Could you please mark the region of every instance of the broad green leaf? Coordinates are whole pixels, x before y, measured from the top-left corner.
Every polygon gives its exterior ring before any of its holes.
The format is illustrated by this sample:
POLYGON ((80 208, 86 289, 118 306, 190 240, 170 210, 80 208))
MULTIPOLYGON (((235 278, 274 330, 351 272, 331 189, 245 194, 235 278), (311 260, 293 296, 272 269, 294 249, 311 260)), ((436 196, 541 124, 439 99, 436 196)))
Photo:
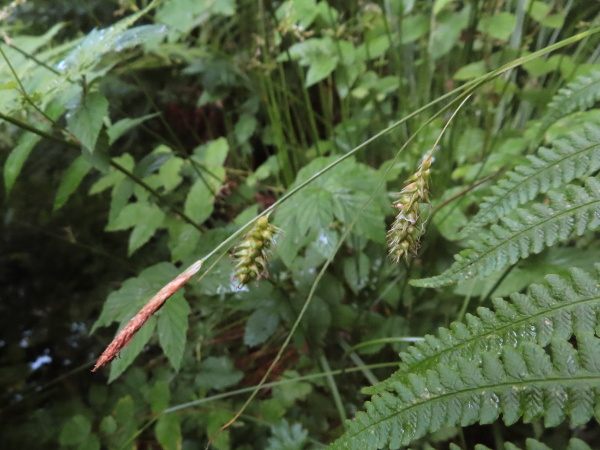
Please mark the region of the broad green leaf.
POLYGON ((94 434, 89 434, 85 439, 84 441, 78 444, 78 450, 100 450, 101 446, 100 440, 97 438, 99 437, 94 434))
POLYGON ((450 52, 453 47, 458 43, 462 30, 468 26, 468 22, 470 15, 471 6, 468 3, 460 12, 442 11, 439 15, 433 29, 430 34, 430 38, 428 47, 431 58, 436 59, 445 55, 450 52))
POLYGON ((150 240, 150 239, 155 233, 158 228, 162 226, 165 215, 163 211, 156 205, 150 205, 150 207, 145 215, 139 219, 139 224, 135 226, 130 236, 128 248, 128 255, 132 254, 143 245, 150 240))
POLYGON ((126 118, 119 121, 110 126, 107 131, 109 139, 109 145, 111 145, 120 137, 126 133, 131 129, 136 127, 147 120, 156 117, 160 115, 159 113, 151 113, 135 119, 126 118))
POLYGON ((200 369, 197 373, 195 383, 198 388, 208 390, 212 389, 221 390, 227 387, 234 385, 241 380, 243 376, 242 372, 234 368, 232 361, 224 355, 219 357, 209 357, 202 362, 200 369))
POLYGON ((75 110, 71 112, 67 119, 67 130, 71 133, 87 148, 93 152, 103 124, 103 118, 107 115, 109 103, 105 96, 101 92, 95 91, 85 95, 75 110))
POLYGON ((159 418, 155 426, 155 433, 157 439, 164 450, 178 450, 182 448, 182 438, 181 427, 179 421, 179 417, 175 414, 162 414, 159 418))
POLYGON ((390 46, 390 37, 387 35, 383 35, 371 40, 362 45, 357 49, 357 53, 361 56, 363 60, 375 59, 383 56, 390 46))
POLYGON ((432 11, 434 15, 436 15, 447 5, 453 1, 454 0, 435 0, 432 11))
MULTIPOLYGON (((141 352, 152 337, 156 326, 156 317, 151 317, 136 334, 127 346, 119 352, 119 354, 110 364, 110 371, 108 383, 110 383, 120 376, 133 362, 141 352)), ((128 323, 128 320, 121 323, 119 331, 128 323)))
POLYGON ((229 146, 227 141, 225 138, 221 137, 198 147, 194 151, 194 156, 203 164, 212 169, 223 166, 227 157, 229 150, 229 146))
POLYGON ((103 434, 108 435, 112 435, 115 431, 117 428, 117 426, 115 418, 111 415, 107 416, 105 416, 102 420, 100 424, 100 432, 103 434))
POLYGON ((516 18, 514 14, 505 12, 501 12, 493 15, 481 18, 478 23, 478 30, 496 39, 506 41, 512 33, 516 25, 516 18))
MULTIPOLYGON (((90 333, 93 333, 98 327, 111 325, 114 321, 122 323, 128 321, 165 285, 174 279, 179 274, 179 270, 172 264, 163 262, 144 269, 138 276, 127 279, 122 285, 120 289, 111 293, 104 304, 100 316, 94 324, 90 333)), ((183 296, 182 292, 178 290, 167 302, 178 296, 183 296)))
POLYGON ((64 424, 59 437, 59 441, 61 445, 74 445, 85 441, 91 432, 91 423, 86 417, 80 414, 77 414, 64 424))
POLYGON ((159 413, 163 411, 167 408, 169 404, 170 394, 169 386, 167 382, 163 380, 159 380, 151 387, 149 394, 149 401, 152 413, 159 413))
POLYGON ((164 24, 183 33, 187 33, 195 27, 205 22, 213 15, 221 15, 230 16, 234 14, 235 10, 235 0, 221 0, 217 1, 211 0, 170 0, 163 3, 157 12, 155 21, 164 24))
POLYGON ((486 73, 486 69, 484 61, 473 62, 462 67, 455 73, 453 79, 462 81, 465 80, 470 80, 478 77, 486 73))
POLYGON ((87 147, 82 147, 82 155, 88 163, 101 172, 106 174, 110 169, 110 156, 108 150, 109 149, 108 142, 108 136, 105 129, 101 129, 100 133, 96 142, 95 148, 91 149, 87 147))
POLYGON ((184 260, 193 254, 196 250, 197 245, 200 239, 200 234, 199 230, 190 224, 179 221, 170 221, 168 226, 170 237, 168 245, 172 256, 172 261, 180 261, 184 260))
POLYGON ((184 208, 184 213, 197 223, 200 224, 207 220, 212 213, 214 208, 213 204, 214 200, 214 196, 209 187, 205 179, 197 179, 188 193, 184 208))
POLYGON ((137 427, 135 421, 135 406, 134 401, 130 395, 127 395, 119 399, 112 413, 116 425, 116 429, 109 437, 110 443, 109 448, 129 449, 133 449, 133 437, 137 430, 137 427))
MULTIPOLYGON (((90 189, 89 193, 90 195, 97 194, 111 187, 114 187, 120 184, 127 176, 113 167, 108 172, 101 177, 90 189)), ((113 159, 128 171, 132 171, 135 165, 135 162, 131 154, 125 153, 113 159)))
POLYGON ((266 341, 274 332, 279 322, 279 318, 277 314, 265 309, 255 310, 246 323, 244 338, 244 343, 250 347, 258 345, 266 341))
POLYGON ((310 65, 306 76, 305 87, 309 87, 317 83, 322 80, 328 76, 333 72, 339 62, 337 56, 324 54, 319 57, 313 60, 310 65))
POLYGON ((6 192, 8 196, 23 166, 25 161, 31 152, 36 143, 40 141, 41 136, 31 133, 25 133, 21 138, 19 143, 11 152, 6 160, 4 168, 4 179, 6 192))
POLYGON ((160 345, 174 369, 178 371, 180 367, 185 347, 188 324, 188 317, 191 309, 183 296, 177 296, 170 298, 162 309, 157 313, 158 317, 158 335, 160 345))
MULTIPOLYGON (((303 381, 297 381, 295 382, 289 382, 273 388, 273 398, 278 399, 284 406, 289 407, 293 406, 297 400, 305 400, 308 395, 314 390, 310 383, 303 381)), ((299 377, 298 372, 291 370, 284 372, 281 380, 292 380, 299 377)))
POLYGON ((358 257, 348 258, 344 260, 343 270, 345 278, 352 291, 356 294, 367 285, 369 280, 370 264, 369 258, 365 254, 361 253, 358 257))
POLYGON ((184 163, 184 160, 178 157, 173 157, 160 166, 159 171, 159 175, 162 185, 167 192, 171 191, 177 187, 181 183, 183 179, 180 173, 182 167, 184 163))
POLYGON ((78 156, 71 164, 64 174, 59 185, 54 202, 53 210, 55 211, 61 208, 66 202, 70 196, 78 187, 85 176, 91 168, 91 165, 85 160, 83 156, 78 156))
POLYGON ((401 43, 405 44, 413 42, 426 36, 430 28, 430 23, 429 18, 422 14, 417 14, 417 15, 405 18, 402 22, 401 35, 401 43))
MULTIPOLYGON (((179 270, 171 263, 159 263, 142 271, 138 277, 128 279, 119 290, 110 294, 104 303, 100 316, 92 328, 92 333, 99 327, 109 325, 114 322, 119 322, 121 328, 165 285, 172 280, 179 274, 179 270)), ((112 361, 110 380, 111 381, 121 374, 139 353, 150 339, 156 324, 156 317, 151 317, 147 324, 142 327, 131 343, 121 351, 121 357, 112 361)), ((162 309, 169 308, 169 302, 183 300, 183 291, 178 291, 169 298, 162 309)))
POLYGON ((244 113, 240 117, 238 121, 235 126, 234 133, 239 144, 240 143, 244 143, 253 135, 256 130, 258 123, 255 117, 252 115, 244 113))
POLYGON ((283 419, 276 425, 271 425, 271 431, 272 435, 268 440, 268 445, 265 450, 287 450, 304 449, 308 441, 308 430, 304 429, 300 423, 297 423, 290 425, 287 420, 283 419))

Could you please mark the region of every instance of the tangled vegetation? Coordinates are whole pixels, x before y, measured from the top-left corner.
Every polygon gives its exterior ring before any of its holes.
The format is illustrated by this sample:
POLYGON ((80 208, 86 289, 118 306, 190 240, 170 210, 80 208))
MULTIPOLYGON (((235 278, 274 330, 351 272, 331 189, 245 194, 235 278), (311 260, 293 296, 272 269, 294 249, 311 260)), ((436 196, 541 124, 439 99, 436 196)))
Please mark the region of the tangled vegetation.
POLYGON ((405 0, 370 2, 323 0, 151 0, 72 3, 16 0, 0 9, 3 32, 0 47, 0 125, 4 188, 2 282, 4 340, 0 340, 3 394, 1 443, 3 448, 225 449, 382 448, 466 448, 587 449, 600 439, 600 240, 600 51, 600 6, 593 2, 405 0))

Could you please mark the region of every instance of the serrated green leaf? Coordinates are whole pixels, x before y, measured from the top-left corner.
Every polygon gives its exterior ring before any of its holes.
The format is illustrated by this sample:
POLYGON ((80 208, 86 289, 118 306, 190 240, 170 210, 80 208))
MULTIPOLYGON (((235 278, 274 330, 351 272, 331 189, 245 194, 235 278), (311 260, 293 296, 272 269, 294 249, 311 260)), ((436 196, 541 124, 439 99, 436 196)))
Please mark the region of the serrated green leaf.
POLYGON ((91 165, 85 160, 83 156, 80 156, 74 160, 64 174, 59 185, 54 202, 53 209, 55 211, 61 208, 66 202, 70 196, 78 187, 85 176, 91 168, 91 165))
POLYGON ((88 149, 94 149, 103 124, 103 118, 107 115, 109 103, 105 96, 100 92, 96 91, 90 93, 85 96, 75 110, 71 112, 67 119, 67 130, 71 133, 88 149))
POLYGON ((437 20, 433 28, 430 33, 430 38, 428 47, 429 53, 432 59, 436 59, 445 55, 455 46, 459 39, 461 31, 467 27, 470 15, 471 6, 468 4, 459 12, 443 11, 437 16, 437 20))
POLYGON ((184 163, 184 160, 178 157, 173 157, 160 166, 159 171, 159 176, 165 191, 169 192, 176 188, 182 181, 183 179, 180 173, 182 167, 184 163))
POLYGON ((127 204, 113 222, 108 224, 106 228, 107 231, 115 231, 133 228, 129 241, 129 256, 147 242, 154 234, 159 227, 163 226, 165 215, 163 211, 156 205, 148 203, 138 202, 127 204))
POLYGON ((164 450, 178 450, 182 448, 182 434, 178 416, 174 414, 162 414, 159 418, 155 426, 155 432, 157 439, 164 450))
POLYGON ((178 371, 180 367, 185 347, 188 324, 188 317, 191 309, 183 296, 172 296, 158 314, 158 332, 159 342, 164 352, 174 369, 178 371))
POLYGON ((152 413, 159 413, 163 411, 168 407, 170 396, 170 391, 169 386, 167 382, 163 380, 158 380, 151 388, 149 394, 149 401, 152 413))
MULTIPOLYGON (((194 150, 194 154, 198 161, 205 165, 210 169, 218 168, 223 166, 226 160, 229 151, 229 147, 227 139, 221 137, 199 147, 194 150)), ((222 180, 216 183, 219 184, 222 180)))
POLYGON ((277 327, 279 320, 278 315, 269 310, 261 309, 253 312, 246 324, 244 339, 244 343, 250 347, 258 345, 266 341, 273 333, 277 327))
POLYGON ((77 414, 64 424, 59 437, 59 441, 61 445, 75 445, 84 442, 91 432, 91 422, 84 416, 80 414, 77 414))
POLYGON ((209 187, 204 179, 198 179, 192 186, 187 196, 184 208, 184 212, 197 223, 200 224, 207 220, 213 212, 214 206, 214 196, 209 187))
POLYGON ((135 406, 134 401, 130 395, 127 395, 119 399, 113 411, 112 416, 116 425, 116 430, 109 436, 110 448, 131 448, 132 438, 137 430, 137 427, 135 421, 135 406), (128 442, 129 446, 125 446, 128 442))
POLYGON ((133 119, 127 118, 120 120, 112 125, 108 128, 107 132, 109 139, 109 145, 111 145, 118 139, 126 133, 131 129, 136 127, 147 120, 151 119, 160 115, 160 113, 152 113, 133 119))
POLYGON ((25 161, 31 152, 33 148, 40 140, 41 136, 31 133, 25 133, 20 139, 18 144, 11 152, 6 160, 4 167, 4 179, 6 192, 8 196, 23 166, 25 161))
POLYGON ((338 58, 333 55, 322 55, 321 57, 316 59, 312 60, 307 73, 305 83, 305 87, 309 87, 315 84, 324 79, 332 73, 335 69, 338 63, 338 58))
POLYGON ((287 420, 283 419, 278 424, 270 426, 272 435, 268 440, 267 450, 298 450, 303 449, 308 441, 308 430, 304 429, 300 423, 297 423, 290 425, 287 420))
POLYGON ((486 34, 495 39, 506 41, 512 33, 516 25, 516 18, 514 14, 504 12, 500 12, 486 17, 482 17, 478 22, 478 30, 486 34))
POLYGON ((82 155, 87 161, 91 165, 102 173, 107 173, 110 169, 110 156, 108 152, 108 136, 105 129, 101 129, 94 148, 89 148, 85 146, 82 147, 82 155))
MULTIPOLYGON (((110 383, 120 376, 133 362, 141 352, 152 337, 156 326, 156 317, 151 317, 134 336, 126 347, 122 349, 114 360, 110 364, 110 371, 108 383, 110 383)), ((119 328, 119 331, 126 325, 128 321, 124 321, 119 328)))
POLYGON ((220 390, 235 384, 242 379, 243 374, 240 370, 235 369, 232 362, 229 358, 223 356, 221 357, 209 357, 202 362, 200 369, 197 373, 195 383, 198 388, 209 390, 211 389, 220 390))

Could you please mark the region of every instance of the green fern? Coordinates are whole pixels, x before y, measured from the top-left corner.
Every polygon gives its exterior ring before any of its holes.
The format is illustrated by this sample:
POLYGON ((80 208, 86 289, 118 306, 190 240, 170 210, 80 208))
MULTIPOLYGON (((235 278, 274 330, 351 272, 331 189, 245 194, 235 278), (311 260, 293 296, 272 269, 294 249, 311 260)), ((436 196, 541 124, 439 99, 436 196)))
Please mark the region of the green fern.
POLYGON ((531 285, 526 294, 514 293, 510 298, 510 302, 498 298, 493 300, 495 311, 482 307, 478 309, 478 316, 467 314, 466 324, 454 323, 448 329, 440 328, 438 337, 429 335, 400 355, 401 359, 399 370, 388 379, 376 385, 363 389, 364 394, 374 395, 393 388, 393 384, 400 379, 407 381, 408 374, 425 376, 426 371, 440 364, 453 365, 458 358, 470 358, 480 364, 483 352, 495 352, 499 354, 503 347, 515 347, 522 342, 532 342, 544 347, 548 345, 552 339, 566 339, 574 334, 593 333, 597 324, 595 318, 600 316, 600 286, 596 280, 600 280, 600 264, 596 264, 596 278, 581 269, 571 269, 568 278, 550 274, 542 285, 531 285))
POLYGON ((530 164, 518 166, 512 171, 507 173, 492 189, 492 195, 486 198, 480 207, 480 211, 469 223, 461 233, 462 237, 468 236, 476 230, 505 216, 518 205, 523 204, 534 199, 537 195, 570 182, 574 179, 588 175, 600 168, 600 128, 588 125, 582 130, 576 131, 553 143, 553 148, 540 148, 535 156, 529 156, 530 164))
POLYGON ((536 139, 536 141, 539 141, 548 128, 559 119, 575 111, 581 111, 589 108, 600 99, 600 71, 596 70, 588 74, 579 76, 574 80, 558 91, 549 105, 547 111, 540 121, 536 139))
POLYGON ((515 348, 505 346, 499 355, 495 352, 485 352, 480 355, 479 362, 468 358, 458 358, 453 365, 439 363, 424 375, 409 375, 406 380, 392 383, 393 392, 384 392, 375 396, 365 404, 366 412, 359 412, 353 421, 348 421, 346 434, 332 444, 332 448, 353 448, 361 450, 375 448, 399 448, 428 433, 449 426, 493 423, 502 415, 505 424, 510 425, 522 418, 526 423, 543 418, 546 427, 557 426, 568 417, 573 425, 585 424, 596 415, 600 419, 600 411, 596 413, 595 406, 600 403, 600 339, 588 332, 577 336, 575 346, 563 339, 553 339, 547 349, 529 341, 515 348))
MULTIPOLYGON (((567 447, 562 447, 566 450, 593 450, 585 442, 577 438, 573 438, 569 440, 567 447)), ((552 450, 552 448, 541 442, 537 440, 530 438, 526 440, 525 446, 525 450, 552 450)), ((504 443, 504 450, 521 450, 521 448, 511 443, 504 443)), ((479 444, 474 447, 475 450, 491 450, 489 447, 479 444)), ((460 447, 453 444, 451 444, 448 450, 461 450, 460 447)))
POLYGON ((553 192, 548 193, 549 205, 539 203, 523 209, 517 209, 515 213, 516 219, 504 218, 502 225, 495 225, 476 242, 472 243, 473 248, 465 250, 455 256, 455 261, 451 267, 439 276, 411 281, 411 285, 421 287, 437 287, 468 279, 481 278, 531 255, 539 253, 546 247, 568 239, 574 235, 581 235, 587 230, 594 230, 600 227, 600 182, 598 178, 591 177, 586 180, 584 187, 572 185, 566 186, 564 194, 553 192))

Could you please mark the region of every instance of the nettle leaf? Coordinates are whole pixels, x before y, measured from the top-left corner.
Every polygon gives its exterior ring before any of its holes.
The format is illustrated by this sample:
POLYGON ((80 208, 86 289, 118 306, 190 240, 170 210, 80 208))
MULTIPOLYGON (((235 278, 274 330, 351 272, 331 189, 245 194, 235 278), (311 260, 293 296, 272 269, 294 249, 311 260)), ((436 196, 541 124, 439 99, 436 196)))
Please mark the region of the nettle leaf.
POLYGON ((182 439, 183 441, 179 417, 175 414, 162 414, 159 418, 155 426, 155 431, 156 437, 164 450, 177 450, 182 448, 182 439))
POLYGON ((147 120, 156 117, 160 115, 160 113, 151 113, 134 119, 128 118, 123 119, 115 123, 109 127, 107 131, 109 139, 109 145, 111 145, 118 139, 125 134, 130 130, 136 127, 147 120))
POLYGON ((265 309, 261 309, 253 312, 246 324, 244 339, 244 343, 250 347, 258 345, 266 341, 275 331, 279 322, 279 316, 273 312, 265 309))
MULTIPOLYGON (((185 345, 187 325, 187 319, 190 310, 181 290, 172 295, 158 312, 138 332, 131 343, 121 351, 121 359, 115 359, 111 364, 111 381, 119 375, 128 367, 150 339, 158 321, 159 331, 159 342, 165 353, 175 368, 180 365, 183 349, 185 345)), ((136 277, 126 280, 120 289, 111 293, 104 304, 100 316, 93 326, 91 332, 102 326, 108 326, 115 322, 120 322, 119 330, 124 327, 135 314, 165 285, 174 279, 179 273, 179 269, 172 264, 164 262, 145 269, 136 277)))
POLYGON ((188 317, 190 312, 190 308, 183 296, 178 296, 169 298, 169 308, 163 308, 158 317, 158 335, 160 345, 175 370, 179 370, 183 356, 186 340, 186 335, 188 327, 188 317))
MULTIPOLYGON (((110 383, 120 376, 133 362, 135 359, 141 352, 152 337, 156 326, 156 317, 151 317, 141 329, 134 336, 126 347, 121 350, 116 358, 110 363, 110 372, 108 382, 110 383)), ((119 331, 127 324, 128 320, 121 323, 119 331)))
POLYGON ((534 204, 530 207, 514 210, 514 218, 504 218, 501 225, 492 226, 490 232, 482 233, 477 241, 472 243, 472 248, 455 255, 455 262, 451 267, 439 276, 410 281, 413 286, 426 287, 438 287, 469 279, 482 278, 495 271, 500 270, 532 254, 536 254, 558 242, 563 242, 574 236, 581 236, 586 230, 597 230, 600 226, 600 182, 598 178, 591 177, 586 180, 585 186, 566 185, 564 193, 548 192, 549 204, 534 204))
POLYGON ((229 358, 224 356, 220 357, 207 357, 202 363, 195 380, 195 385, 199 388, 208 390, 212 389, 221 390, 227 387, 234 385, 243 378, 243 372, 234 368, 233 363, 229 358))
POLYGON ((111 231, 125 230, 131 228, 133 228, 129 241, 128 254, 132 254, 149 240, 155 233, 158 228, 162 226, 165 218, 165 214, 157 205, 148 203, 138 202, 127 204, 113 221, 107 225, 106 230, 111 231))
POLYGON ((308 441, 308 430, 304 429, 300 423, 290 425, 286 419, 282 419, 278 423, 271 426, 271 431, 272 435, 268 440, 267 450, 291 449, 300 449, 304 448, 308 441))
POLYGON ((55 211, 61 208, 67 201, 71 195, 78 187, 85 176, 90 170, 93 167, 87 162, 83 156, 80 156, 74 160, 64 174, 59 185, 54 202, 53 209, 55 211))
MULTIPOLYGON (((26 160, 36 144, 40 141, 41 137, 37 134, 26 132, 19 138, 18 144, 9 154, 5 162, 3 171, 6 194, 8 197, 16 180, 19 175, 26 160)), ((53 102, 46 108, 45 112, 51 119, 56 119, 62 115, 64 108, 59 103, 53 102)), ((34 122, 31 125, 42 131, 47 131, 50 127, 50 123, 46 122, 34 122)))
MULTIPOLYGON (((308 185, 304 190, 281 205, 277 211, 276 224, 286 232, 281 238, 279 251, 287 265, 293 259, 301 247, 309 243, 303 239, 313 233, 317 235, 321 230, 329 228, 336 219, 348 226, 359 215, 354 224, 353 233, 380 242, 385 241, 385 215, 387 211, 387 203, 383 187, 379 192, 361 212, 361 209, 374 193, 379 185, 380 181, 375 170, 352 159, 344 161, 308 185)), ((336 157, 322 157, 316 159, 300 170, 292 187, 301 183, 336 159, 336 157)))
POLYGON ((91 422, 84 416, 80 414, 77 414, 64 424, 59 437, 59 441, 61 445, 75 445, 84 442, 88 437, 91 431, 91 422))
POLYGON ((67 130, 71 133, 88 149, 92 151, 94 149, 103 124, 103 119, 108 113, 109 102, 101 92, 95 91, 84 96, 78 106, 67 116, 67 130))
POLYGON ((229 147, 226 139, 220 138, 195 149, 193 160, 201 174, 194 183, 187 196, 184 208, 185 213, 197 223, 202 223, 210 217, 214 209, 214 203, 215 197, 220 191, 222 184, 225 179, 225 170, 223 166, 228 155, 229 147))
POLYGON ((11 152, 6 160, 4 167, 4 179, 7 195, 9 194, 27 158, 33 149, 34 146, 40 141, 41 137, 39 135, 27 132, 19 139, 19 143, 11 152))

